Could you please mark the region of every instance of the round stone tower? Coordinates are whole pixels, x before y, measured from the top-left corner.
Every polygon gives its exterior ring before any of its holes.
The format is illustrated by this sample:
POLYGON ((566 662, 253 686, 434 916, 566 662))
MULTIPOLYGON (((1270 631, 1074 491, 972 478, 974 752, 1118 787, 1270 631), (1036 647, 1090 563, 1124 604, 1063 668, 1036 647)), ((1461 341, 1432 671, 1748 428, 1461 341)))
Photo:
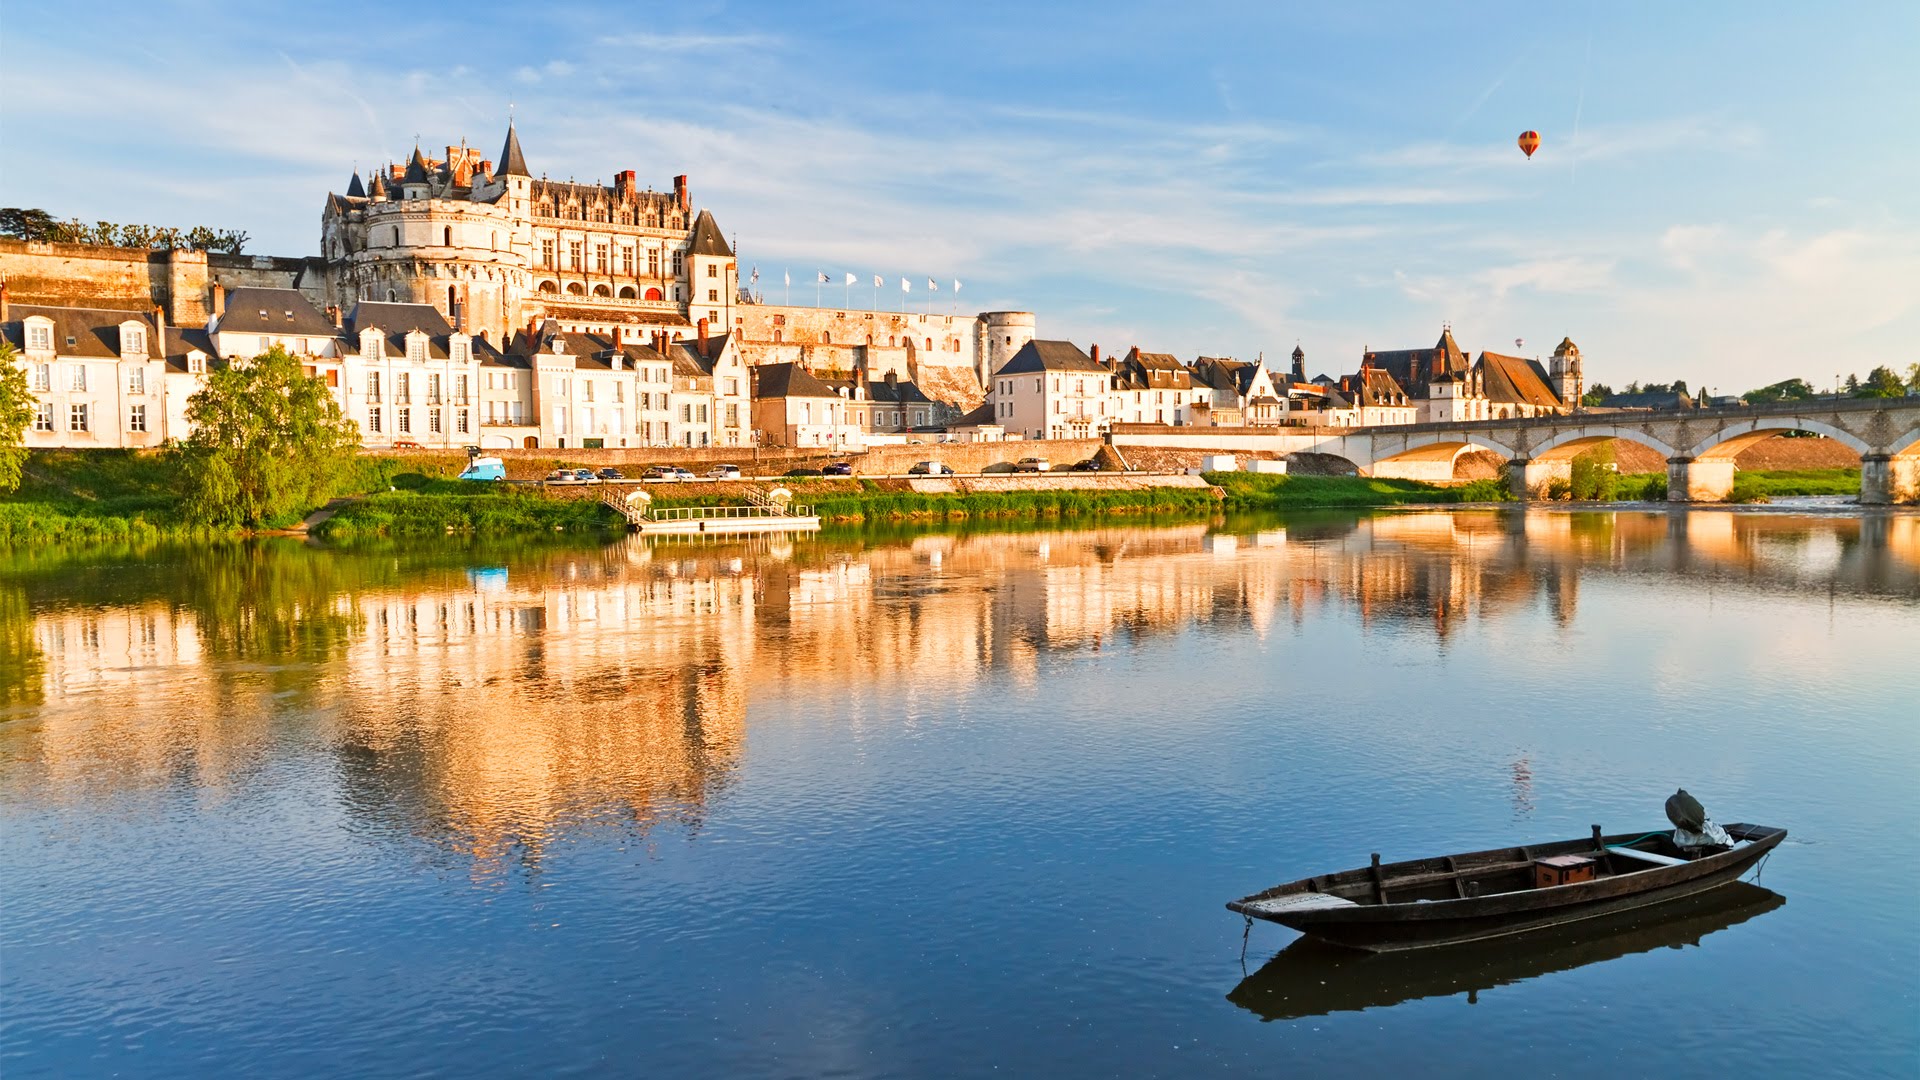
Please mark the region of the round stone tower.
POLYGON ((1035 337, 1036 320, 1033 312, 1002 311, 984 313, 979 317, 982 324, 979 336, 978 374, 983 387, 989 387, 993 373, 1006 364, 1021 348, 1035 337))

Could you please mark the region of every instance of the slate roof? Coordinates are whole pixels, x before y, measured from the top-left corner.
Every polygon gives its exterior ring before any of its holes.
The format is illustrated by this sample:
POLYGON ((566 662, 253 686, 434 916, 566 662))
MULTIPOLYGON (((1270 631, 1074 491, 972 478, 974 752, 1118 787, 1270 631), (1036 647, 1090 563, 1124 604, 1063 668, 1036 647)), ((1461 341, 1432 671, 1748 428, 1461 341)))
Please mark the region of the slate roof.
POLYGON ((732 257, 733 253, 720 231, 715 220, 709 211, 702 209, 695 220, 688 254, 709 256, 732 257))
POLYGON ((1619 393, 1608 396, 1602 402, 1602 406, 1608 408, 1633 409, 1692 409, 1695 404, 1690 395, 1670 391, 1661 393, 1639 393, 1631 394, 1619 393))
POLYGON ((226 294, 224 311, 216 321, 215 332, 226 333, 320 336, 334 336, 339 329, 300 292, 294 289, 239 287, 226 294))
POLYGON ((198 351, 204 355, 210 365, 223 363, 216 355, 209 335, 203 329, 170 327, 166 331, 166 340, 164 358, 169 371, 186 373, 188 353, 198 351))
POLYGON ((803 397, 808 398, 839 398, 838 394, 829 386, 812 375, 802 364, 791 362, 757 366, 753 370, 755 378, 754 397, 758 399, 803 397))
POLYGON ((455 331, 437 309, 427 304, 375 301, 359 301, 353 311, 350 324, 355 334, 364 326, 376 327, 391 334, 397 331, 402 336, 416 329, 431 335, 450 335, 455 331))
POLYGON ((510 122, 509 129, 499 159, 499 164, 495 176, 531 176, 526 164, 514 125, 510 122))
POLYGON ((1471 366, 1467 355, 1460 349, 1447 327, 1433 348, 1365 352, 1362 363, 1385 370, 1403 387, 1416 397, 1428 397, 1426 389, 1432 382, 1460 380, 1468 374, 1471 366))
POLYGON ((1358 404, 1366 406, 1408 405, 1410 400, 1404 388, 1386 371, 1378 368, 1364 368, 1350 380, 1350 395, 1358 404))
POLYGON ((407 165, 403 179, 403 183, 410 184, 423 184, 429 182, 429 175, 427 171, 425 161, 420 149, 417 145, 407 165))
POLYGON ((116 358, 120 357, 119 324, 130 320, 141 323, 146 329, 151 347, 154 325, 151 313, 119 309, 54 307, 10 304, 11 319, 2 327, 6 339, 23 351, 25 346, 24 319, 29 316, 45 316, 53 322, 53 350, 57 356, 116 358))
POLYGON ((1563 405, 1552 389, 1547 373, 1536 361, 1483 351, 1478 362, 1485 395, 1491 403, 1517 403, 1556 408, 1563 405))
POLYGON ((1000 422, 994 414, 994 403, 988 402, 962 416, 947 426, 951 428, 993 426, 999 426, 1000 422))
POLYGON ((1075 371, 1108 374, 1108 369, 1090 358, 1071 342, 1035 339, 1026 343, 994 376, 1050 371, 1075 371))
POLYGON ((366 197, 366 190, 357 169, 353 173, 349 184, 345 192, 346 197, 361 198, 366 197))
POLYGON ((631 316, 637 318, 641 324, 653 326, 665 326, 686 327, 693 325, 687 318, 677 313, 644 311, 634 314, 625 311, 611 312, 607 309, 548 302, 545 307, 548 317, 587 321, 623 320, 631 316))

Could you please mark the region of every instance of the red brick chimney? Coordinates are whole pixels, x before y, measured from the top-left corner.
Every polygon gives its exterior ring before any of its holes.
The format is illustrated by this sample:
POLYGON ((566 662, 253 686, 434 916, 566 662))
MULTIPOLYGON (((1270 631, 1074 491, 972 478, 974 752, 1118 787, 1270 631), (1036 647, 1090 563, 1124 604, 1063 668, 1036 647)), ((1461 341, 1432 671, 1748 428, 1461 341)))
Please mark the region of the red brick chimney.
POLYGON ((674 192, 680 207, 683 211, 689 211, 691 206, 690 193, 688 187, 688 178, 685 174, 674 177, 674 192))
POLYGON ((708 319, 703 317, 697 321, 697 353, 704 358, 708 356, 708 319))
MULTIPOLYGON (((152 315, 154 323, 156 336, 151 353, 164 359, 166 352, 165 313, 162 307, 155 305, 152 309, 152 315)), ((0 311, 4 311, 5 304, 4 295, 4 282, 0 282, 0 311)), ((4 314, 0 314, 0 322, 5 322, 4 314)))
POLYGON ((1097 344, 1093 344, 1090 349, 1091 358, 1094 363, 1099 363, 1101 358, 1100 348, 1097 344))
POLYGON ((226 291, 222 284, 215 282, 211 288, 211 310, 215 320, 224 315, 226 291))
POLYGON ((342 306, 336 305, 330 305, 326 310, 329 318, 333 325, 337 328, 344 327, 342 306))

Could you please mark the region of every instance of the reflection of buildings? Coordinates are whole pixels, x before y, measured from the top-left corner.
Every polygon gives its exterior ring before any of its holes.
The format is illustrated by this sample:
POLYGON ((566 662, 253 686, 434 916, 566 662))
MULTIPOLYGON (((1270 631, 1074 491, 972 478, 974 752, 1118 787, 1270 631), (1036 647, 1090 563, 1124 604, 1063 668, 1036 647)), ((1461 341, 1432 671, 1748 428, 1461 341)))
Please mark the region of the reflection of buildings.
MULTIPOLYGON (((437 844, 484 868, 531 860, 570 829, 698 827, 712 798, 729 787, 746 750, 753 705, 802 698, 824 718, 886 723, 976 684, 1035 681, 1048 651, 1104 648, 1202 625, 1263 635, 1321 613, 1356 617, 1364 629, 1423 635, 1440 647, 1472 622, 1538 610, 1564 626, 1578 621, 1582 578, 1644 577, 1677 594, 1704 586, 1920 597, 1920 515, 1815 518, 1775 513, 1541 513, 1472 510, 1144 528, 917 536, 887 543, 768 537, 655 544, 632 538, 598 550, 519 555, 486 569, 424 559, 414 570, 388 556, 304 553, 294 564, 300 591, 277 590, 272 559, 249 564, 245 585, 184 606, 196 583, 172 581, 98 606, 0 605, 9 639, 28 642, 36 656, 3 672, 17 719, 0 730, 16 791, 37 781, 59 798, 97 785, 181 785, 230 791, 268 775, 261 766, 297 747, 326 754, 337 799, 356 820, 437 844)), ((232 571, 210 556, 185 571, 215 579, 232 571)), ((1514 768, 1516 809, 1525 813, 1525 760, 1514 768)))

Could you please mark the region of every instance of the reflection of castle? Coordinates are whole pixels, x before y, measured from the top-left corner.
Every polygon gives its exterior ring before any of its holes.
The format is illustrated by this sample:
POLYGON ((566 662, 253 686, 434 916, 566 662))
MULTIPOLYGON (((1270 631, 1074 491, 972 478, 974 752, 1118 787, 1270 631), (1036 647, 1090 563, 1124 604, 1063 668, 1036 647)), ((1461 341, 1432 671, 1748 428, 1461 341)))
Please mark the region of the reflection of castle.
MULTIPOLYGON (((1204 625, 1259 633, 1325 612, 1445 643, 1468 623, 1540 605, 1562 625, 1576 621, 1581 574, 1659 575, 1677 589, 1701 579, 1802 592, 1815 582, 1861 591, 1920 597, 1920 519, 1901 515, 1812 522, 1783 515, 1484 512, 1399 514, 1211 533, 1205 525, 921 537, 868 547, 764 537, 702 544, 623 541, 598 551, 557 553, 488 570, 421 569, 396 575, 381 557, 299 555, 286 570, 304 589, 276 589, 272 560, 253 564, 250 585, 184 608, 177 598, 196 584, 169 582, 167 595, 60 609, 0 604, 10 637, 30 642, 36 656, 1 673, 10 701, 39 701, 30 723, 0 726, 0 750, 25 767, 9 777, 24 798, 40 783, 56 799, 97 786, 178 785, 229 792, 257 782, 288 744, 322 748, 335 763, 336 796, 357 820, 430 841, 483 869, 534 860, 557 838, 582 827, 696 827, 734 775, 746 747, 750 704, 807 697, 881 723, 973 684, 1034 681, 1047 651, 1095 648, 1204 625), (267 624, 275 633, 237 649, 238 628, 267 624)), ((210 555, 192 573, 225 573, 210 555)))

